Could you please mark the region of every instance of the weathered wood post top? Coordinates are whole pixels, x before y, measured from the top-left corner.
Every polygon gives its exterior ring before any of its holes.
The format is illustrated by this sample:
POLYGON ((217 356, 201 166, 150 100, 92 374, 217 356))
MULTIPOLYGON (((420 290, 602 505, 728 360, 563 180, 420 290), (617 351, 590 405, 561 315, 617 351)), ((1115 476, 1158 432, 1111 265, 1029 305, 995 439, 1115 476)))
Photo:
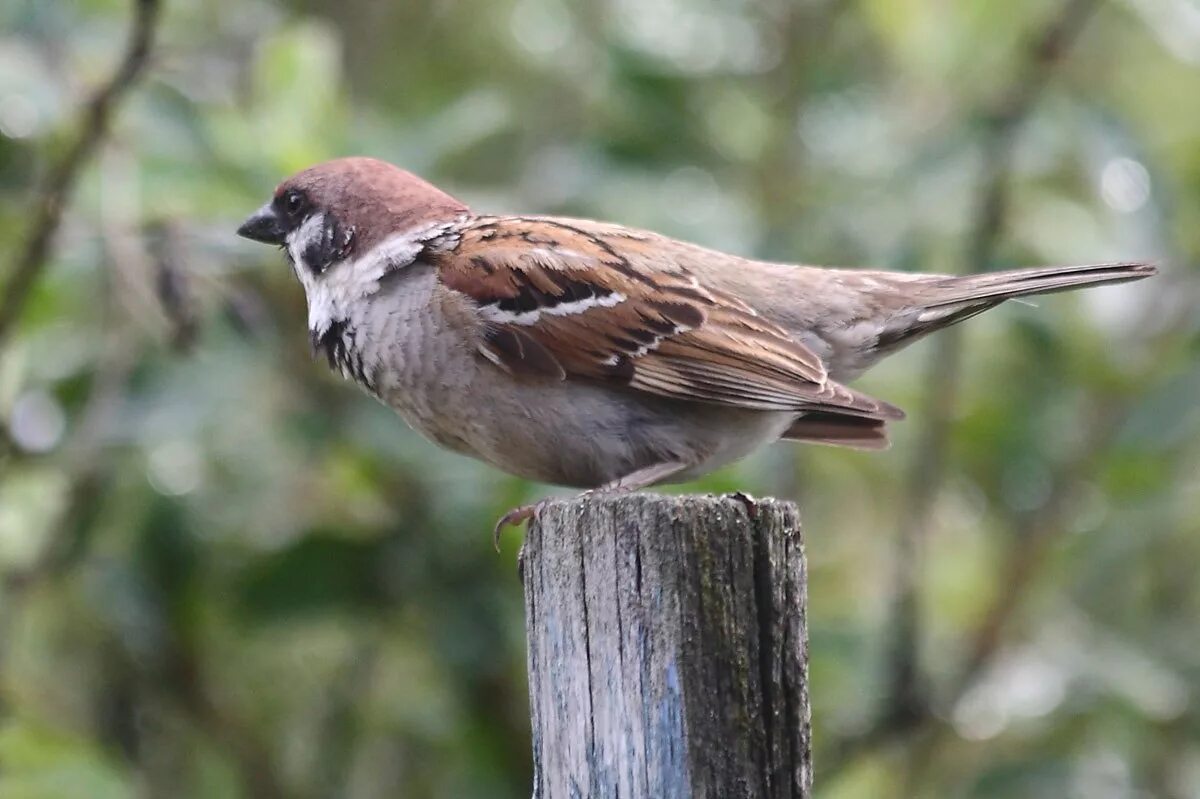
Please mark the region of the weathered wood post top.
POLYGON ((549 504, 530 525, 523 558, 536 799, 685 799, 808 799, 812 792, 805 605, 805 563, 798 513, 794 504, 729 497, 632 494, 588 497, 549 504))

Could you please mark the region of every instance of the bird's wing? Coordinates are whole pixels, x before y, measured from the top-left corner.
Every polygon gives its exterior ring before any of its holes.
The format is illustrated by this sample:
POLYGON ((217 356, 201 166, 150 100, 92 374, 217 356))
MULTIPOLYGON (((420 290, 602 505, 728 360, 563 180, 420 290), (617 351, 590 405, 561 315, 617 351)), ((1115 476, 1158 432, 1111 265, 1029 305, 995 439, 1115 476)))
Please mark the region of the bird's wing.
POLYGON ((424 257, 436 265, 441 283, 473 300, 482 328, 481 355, 512 373, 610 382, 664 397, 764 410, 824 410, 876 418, 901 418, 900 410, 829 380, 821 358, 739 298, 707 285, 673 259, 671 239, 594 222, 551 218, 479 217, 468 223, 442 246, 430 248, 424 257))

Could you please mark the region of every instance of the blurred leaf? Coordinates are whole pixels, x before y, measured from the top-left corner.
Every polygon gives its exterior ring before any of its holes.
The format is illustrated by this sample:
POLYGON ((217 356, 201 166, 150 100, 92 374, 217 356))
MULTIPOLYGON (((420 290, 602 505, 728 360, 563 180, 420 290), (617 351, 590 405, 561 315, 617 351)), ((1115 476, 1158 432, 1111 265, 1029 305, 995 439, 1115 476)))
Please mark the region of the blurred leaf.
POLYGON ((317 531, 307 535, 295 544, 277 553, 263 558, 239 578, 236 593, 240 612, 247 620, 257 623, 296 620, 308 615, 335 612, 369 611, 383 604, 386 596, 378 576, 381 552, 379 543, 348 540, 335 534, 317 531))
POLYGON ((257 123, 259 132, 270 142, 270 155, 281 172, 289 173, 333 154, 315 149, 321 141, 336 135, 346 111, 340 102, 340 42, 327 26, 312 21, 298 24, 264 40, 261 45, 257 74, 256 91, 263 102, 257 123))
POLYGON ((130 799, 136 795, 133 781, 109 762, 87 741, 10 721, 0 728, 0 795, 7 799, 130 799))

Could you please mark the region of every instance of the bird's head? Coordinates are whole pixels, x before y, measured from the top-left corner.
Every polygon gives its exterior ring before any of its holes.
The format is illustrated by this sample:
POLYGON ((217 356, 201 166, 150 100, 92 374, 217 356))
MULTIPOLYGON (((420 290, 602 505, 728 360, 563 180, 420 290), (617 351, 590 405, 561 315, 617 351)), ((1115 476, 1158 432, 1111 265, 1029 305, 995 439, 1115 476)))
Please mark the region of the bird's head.
POLYGON ((307 294, 309 308, 309 328, 314 337, 323 335, 333 323, 348 317, 352 303, 374 292, 383 274, 410 263, 421 248, 421 238, 440 223, 450 222, 469 211, 465 205, 413 174, 382 161, 362 156, 331 160, 303 170, 280 183, 271 200, 249 217, 237 231, 241 237, 283 248, 307 294))

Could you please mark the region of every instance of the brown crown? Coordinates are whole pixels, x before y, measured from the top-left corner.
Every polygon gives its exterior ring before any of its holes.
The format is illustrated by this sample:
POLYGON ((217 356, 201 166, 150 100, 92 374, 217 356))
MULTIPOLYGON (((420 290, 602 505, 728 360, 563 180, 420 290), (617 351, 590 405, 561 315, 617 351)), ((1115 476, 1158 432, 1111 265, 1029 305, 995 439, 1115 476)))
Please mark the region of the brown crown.
POLYGON ((390 235, 444 219, 451 219, 468 211, 466 205, 413 174, 381 160, 364 157, 349 157, 327 161, 303 170, 284 181, 276 190, 276 196, 293 189, 303 191, 312 205, 333 215, 341 224, 354 227, 357 247, 360 251, 369 249, 390 235))

